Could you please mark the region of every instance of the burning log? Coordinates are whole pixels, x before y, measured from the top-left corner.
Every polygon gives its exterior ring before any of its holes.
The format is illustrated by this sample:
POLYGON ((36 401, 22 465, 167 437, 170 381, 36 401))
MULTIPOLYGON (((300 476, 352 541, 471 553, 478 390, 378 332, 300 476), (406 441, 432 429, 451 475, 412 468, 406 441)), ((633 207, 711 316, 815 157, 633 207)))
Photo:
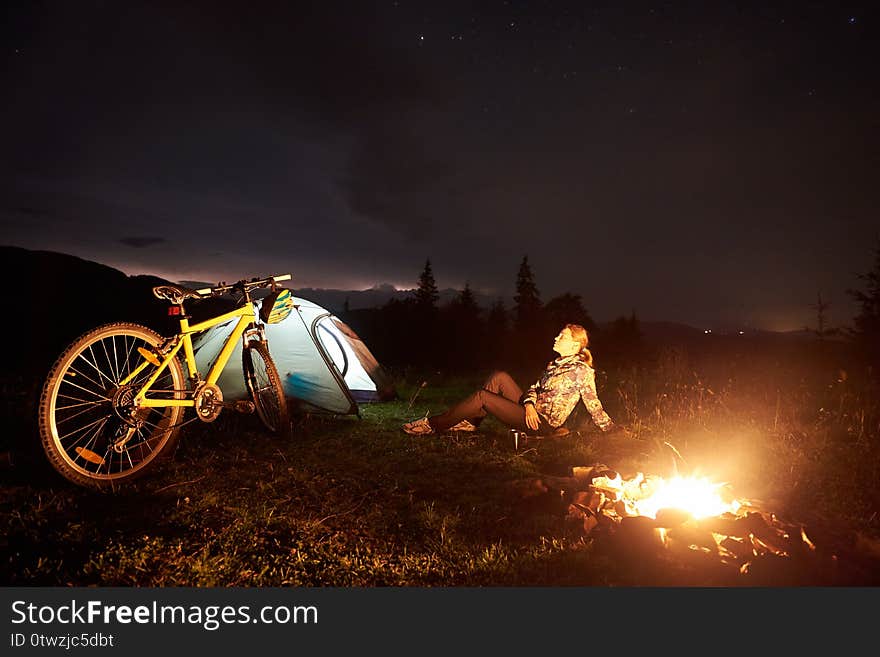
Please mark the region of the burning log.
POLYGON ((836 559, 832 554, 831 566, 817 564, 815 547, 801 525, 784 522, 775 515, 756 508, 751 502, 736 500, 724 486, 703 479, 678 477, 669 481, 640 473, 628 478, 602 464, 573 468, 574 477, 567 484, 571 502, 568 506, 566 525, 569 529, 597 538, 611 538, 615 553, 628 560, 627 567, 645 569, 650 562, 656 565, 662 553, 686 570, 702 572, 712 581, 732 583, 743 580, 753 583, 784 585, 807 578, 816 581, 820 572, 833 574, 836 559), (580 489, 572 492, 572 485, 580 489))
POLYGON ((718 535, 722 537, 718 540, 719 552, 723 559, 730 561, 745 561, 754 556, 753 549, 750 542, 745 539, 728 536, 718 535))
POLYGON ((657 511, 656 518, 656 524, 660 527, 670 528, 679 526, 693 519, 692 515, 687 511, 674 508, 664 508, 657 511))
POLYGON ((588 507, 580 504, 569 504, 568 511, 565 520, 565 524, 567 528, 575 533, 582 532, 587 535, 591 533, 599 524, 599 518, 597 513, 593 511, 588 507))

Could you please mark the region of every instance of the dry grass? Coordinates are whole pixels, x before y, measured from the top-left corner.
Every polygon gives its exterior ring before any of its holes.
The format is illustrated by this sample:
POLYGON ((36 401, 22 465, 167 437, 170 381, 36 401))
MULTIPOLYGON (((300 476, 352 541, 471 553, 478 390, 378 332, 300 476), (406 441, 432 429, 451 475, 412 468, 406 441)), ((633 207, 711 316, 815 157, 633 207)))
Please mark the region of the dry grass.
POLYGON ((628 426, 635 437, 606 437, 589 430, 562 441, 533 442, 527 451, 515 452, 501 427, 489 420, 479 433, 413 439, 398 430, 402 422, 450 403, 469 390, 479 379, 436 380, 420 391, 412 408, 407 407, 422 379, 398 379, 400 402, 364 406, 362 419, 312 416, 298 422, 295 440, 284 442, 263 433, 253 416, 224 415, 213 425, 188 424, 176 456, 153 475, 113 496, 78 490, 32 462, 10 468, 0 491, 0 580, 11 585, 232 586, 404 586, 705 584, 692 574, 671 571, 642 582, 604 547, 566 530, 563 509, 551 499, 527 500, 511 493, 513 483, 548 475, 566 475, 570 466, 603 463, 624 472, 698 471, 731 483, 740 496, 762 499, 784 516, 829 525, 828 536, 873 547, 878 530, 878 465, 880 461, 880 397, 877 385, 851 367, 836 366, 833 355, 812 361, 801 354, 753 353, 746 357, 697 355, 669 348, 641 366, 610 366, 599 373, 599 391, 612 417, 628 426))

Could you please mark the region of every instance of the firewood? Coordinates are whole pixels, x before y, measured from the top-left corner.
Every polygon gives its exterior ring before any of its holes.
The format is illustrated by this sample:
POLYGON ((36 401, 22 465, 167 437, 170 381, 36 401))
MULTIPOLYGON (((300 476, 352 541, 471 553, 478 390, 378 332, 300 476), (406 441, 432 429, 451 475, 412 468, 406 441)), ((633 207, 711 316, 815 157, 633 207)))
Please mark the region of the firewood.
POLYGON ((702 529, 727 536, 736 537, 742 540, 747 539, 749 532, 745 524, 739 522, 737 517, 730 513, 726 513, 719 516, 714 516, 698 520, 697 523, 702 529))
POLYGON ((753 549, 751 544, 748 540, 728 536, 720 541, 719 547, 732 555, 739 560, 747 560, 754 556, 753 549))
POLYGON ((572 468, 573 478, 591 480, 596 476, 599 476, 609 471, 608 467, 602 464, 596 464, 591 466, 576 466, 572 468))
POLYGON ((657 526, 669 528, 676 527, 686 522, 692 518, 691 514, 684 510, 671 508, 664 508, 658 510, 656 514, 656 522, 657 526))
POLYGON ((658 530, 650 517, 641 516, 622 517, 615 531, 615 544, 618 550, 622 550, 628 557, 636 557, 659 553, 664 551, 664 546, 658 530))

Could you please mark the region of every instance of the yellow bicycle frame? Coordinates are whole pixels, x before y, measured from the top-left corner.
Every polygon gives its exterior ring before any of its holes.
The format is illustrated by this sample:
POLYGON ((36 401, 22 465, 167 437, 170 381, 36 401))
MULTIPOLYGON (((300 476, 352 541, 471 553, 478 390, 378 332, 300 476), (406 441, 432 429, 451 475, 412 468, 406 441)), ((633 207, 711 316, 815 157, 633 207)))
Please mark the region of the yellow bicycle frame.
MULTIPOLYGON (((180 329, 175 346, 164 356, 157 369, 137 392, 134 398, 135 406, 155 408, 162 408, 175 406, 186 407, 195 407, 195 399, 152 399, 146 397, 152 386, 182 347, 190 379, 197 380, 200 375, 196 367, 192 343, 192 335, 237 317, 238 321, 226 341, 204 380, 206 384, 215 385, 233 352, 237 342, 256 318, 254 306, 249 302, 242 307, 211 319, 190 325, 182 304, 178 306, 181 312, 180 329)), ((131 381, 150 364, 156 365, 145 358, 128 376, 121 381, 119 385, 126 385, 131 381)))

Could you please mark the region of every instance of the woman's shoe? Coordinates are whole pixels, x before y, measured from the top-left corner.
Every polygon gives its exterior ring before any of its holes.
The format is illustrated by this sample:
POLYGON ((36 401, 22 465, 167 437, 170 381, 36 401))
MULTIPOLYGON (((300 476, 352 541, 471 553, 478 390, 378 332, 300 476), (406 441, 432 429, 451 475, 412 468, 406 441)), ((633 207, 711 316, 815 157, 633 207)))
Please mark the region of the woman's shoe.
POLYGON ((412 435, 427 435, 435 433, 433 429, 428 421, 427 416, 414 421, 404 424, 402 428, 405 433, 412 435))

